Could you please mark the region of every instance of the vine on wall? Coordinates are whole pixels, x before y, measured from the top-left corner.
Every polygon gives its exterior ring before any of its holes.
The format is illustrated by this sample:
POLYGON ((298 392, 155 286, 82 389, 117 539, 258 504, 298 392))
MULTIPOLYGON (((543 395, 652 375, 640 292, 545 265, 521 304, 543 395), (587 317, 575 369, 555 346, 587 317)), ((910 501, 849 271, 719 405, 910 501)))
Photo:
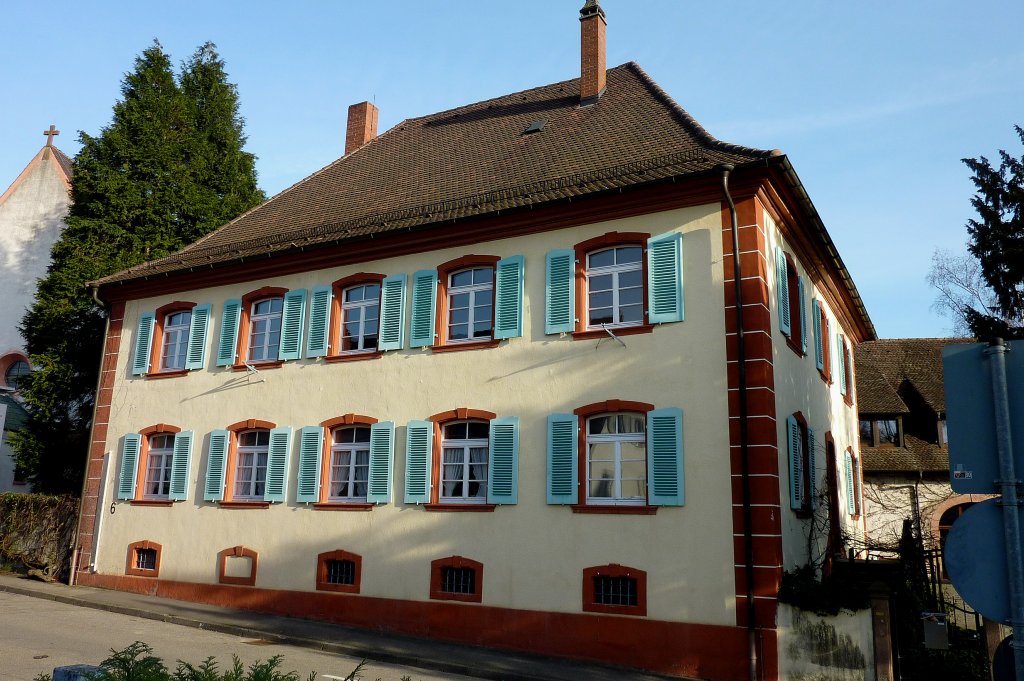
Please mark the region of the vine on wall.
POLYGON ((0 567, 20 572, 25 572, 49 581, 66 578, 70 570, 70 559, 79 505, 79 501, 76 497, 32 494, 0 493, 0 567))

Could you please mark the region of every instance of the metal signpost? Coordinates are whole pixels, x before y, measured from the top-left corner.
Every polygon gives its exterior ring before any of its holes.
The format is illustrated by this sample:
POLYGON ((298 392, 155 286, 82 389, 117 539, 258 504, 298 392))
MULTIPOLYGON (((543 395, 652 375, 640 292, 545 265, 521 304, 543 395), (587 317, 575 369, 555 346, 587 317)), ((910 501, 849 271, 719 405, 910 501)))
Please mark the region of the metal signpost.
MULTIPOLYGON (((1008 346, 999 338, 986 346, 980 344, 948 346, 943 350, 943 360, 952 489, 962 493, 1000 493, 1001 497, 1004 548, 1009 597, 1009 622, 1014 629, 1012 646, 1017 681, 1024 681, 1024 558, 1022 545, 1017 468, 1024 469, 1024 388, 1024 342, 1015 342, 1008 346), (1014 385, 1015 391, 1011 394, 1008 385, 1014 385)), ((979 547, 972 547, 976 552, 970 555, 958 555, 954 544, 954 563, 994 561, 1000 558, 995 539, 979 547)), ((961 585, 954 577, 953 581, 959 590, 961 585)), ((966 582, 965 586, 969 592, 972 586, 966 582)))

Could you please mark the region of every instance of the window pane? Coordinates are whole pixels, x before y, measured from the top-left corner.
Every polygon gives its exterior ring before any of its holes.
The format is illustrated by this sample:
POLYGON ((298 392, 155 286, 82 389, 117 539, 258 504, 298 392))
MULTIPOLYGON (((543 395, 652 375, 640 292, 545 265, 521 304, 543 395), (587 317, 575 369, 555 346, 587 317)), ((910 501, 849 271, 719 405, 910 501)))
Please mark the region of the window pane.
POLYGON ((859 425, 860 436, 861 440, 868 444, 872 443, 873 439, 872 427, 873 421, 869 419, 861 419, 859 425))
POLYGON ((468 425, 468 439, 487 439, 489 436, 489 424, 485 422, 470 422, 468 425))
POLYGON ((451 324, 464 324, 468 322, 469 316, 469 308, 452 308, 449 315, 449 320, 451 324))
POLYGON ((591 291, 589 298, 589 307, 593 310, 605 308, 610 309, 613 302, 613 293, 610 291, 595 292, 591 291))
POLYGON ((607 291, 613 289, 613 276, 609 274, 610 275, 591 276, 588 280, 589 289, 591 292, 600 291, 607 291))
POLYGON ((477 306, 490 306, 492 302, 492 291, 489 289, 479 290, 475 292, 474 304, 477 306))
POLYGON ((642 287, 643 282, 642 271, 639 269, 631 269, 633 270, 621 271, 618 275, 618 282, 620 287, 642 287))
MULTIPOLYGON (((614 442, 590 443, 590 460, 593 462, 608 462, 613 462, 615 459, 616 446, 614 442)), ((592 473, 591 477, 600 477, 600 474, 594 476, 592 467, 592 473)), ((597 471, 601 471, 601 467, 597 467, 597 471)))
POLYGON ((633 246, 629 247, 620 247, 616 249, 616 260, 617 264, 631 263, 640 261, 642 256, 642 248, 638 246, 633 246))
POLYGON ((588 424, 588 432, 591 434, 614 433, 615 431, 615 416, 597 416, 589 419, 588 424))
POLYGON ((643 304, 643 288, 627 288, 625 289, 620 289, 619 296, 619 305, 643 304))
POLYGON ((485 267, 483 268, 478 268, 473 270, 473 280, 475 284, 490 283, 493 279, 493 268, 485 267))
POLYGON ((364 287, 361 286, 348 289, 345 293, 345 302, 353 302, 362 301, 364 298, 364 287))
POLYGON ((469 285, 473 283, 473 272, 470 270, 463 270, 465 271, 458 272, 452 275, 450 281, 450 286, 454 287, 465 286, 469 285))
POLYGON ((645 415, 639 414, 619 414, 617 417, 618 432, 623 433, 641 433, 645 432, 645 415))
POLYGON ((446 425, 444 435, 446 439, 466 439, 466 423, 462 422, 446 425))
POLYGON ((591 309, 588 317, 590 326, 595 326, 603 324, 609 324, 613 323, 613 319, 612 308, 591 309))
POLYGON ((366 427, 359 427, 353 429, 353 442, 370 442, 370 428, 366 427))
POLYGON ((464 340, 469 338, 469 329, 467 324, 462 324, 460 325, 455 325, 450 327, 449 336, 449 340, 464 340))
POLYGON ((897 420, 879 420, 878 422, 880 443, 899 445, 898 438, 897 420))
POLYGON ((617 321, 621 323, 628 322, 638 322, 642 321, 642 304, 623 306, 619 308, 619 318, 617 321))
POLYGON ((608 249, 594 253, 593 253, 588 256, 589 266, 591 268, 613 265, 615 261, 615 253, 613 249, 608 249))

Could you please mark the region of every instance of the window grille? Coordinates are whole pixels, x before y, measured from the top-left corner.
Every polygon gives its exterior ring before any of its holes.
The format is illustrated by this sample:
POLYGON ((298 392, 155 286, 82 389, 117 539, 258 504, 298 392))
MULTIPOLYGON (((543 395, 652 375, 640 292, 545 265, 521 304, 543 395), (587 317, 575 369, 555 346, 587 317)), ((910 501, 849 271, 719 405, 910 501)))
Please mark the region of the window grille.
POLYGON ((157 551, 151 548, 141 548, 136 550, 135 559, 135 568, 141 570, 145 570, 156 571, 157 551))
POLYGON ((355 563, 350 560, 326 560, 326 582, 330 584, 355 585, 355 563))
POLYGON ((441 567, 441 591, 446 593, 469 594, 475 594, 475 570, 471 568, 459 567, 441 567))
POLYGON ((595 576, 593 580, 594 586, 594 602, 601 605, 622 606, 638 606, 637 580, 631 577, 595 576))

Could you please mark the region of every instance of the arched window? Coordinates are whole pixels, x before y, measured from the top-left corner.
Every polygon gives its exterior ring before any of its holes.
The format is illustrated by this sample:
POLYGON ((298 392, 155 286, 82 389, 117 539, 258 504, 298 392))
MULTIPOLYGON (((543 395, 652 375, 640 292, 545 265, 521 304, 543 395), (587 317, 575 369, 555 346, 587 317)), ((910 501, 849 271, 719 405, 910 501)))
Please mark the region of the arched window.
POLYGON ((378 345, 381 287, 381 283, 366 283, 347 288, 343 291, 341 307, 342 311, 340 353, 356 353, 377 351, 378 345))
POLYGON ((474 420, 464 420, 442 424, 442 457, 440 471, 440 492, 439 503, 485 503, 487 498, 487 489, 490 427, 488 421, 474 420))
POLYGON ((447 285, 447 313, 446 330, 448 342, 452 343, 491 340, 493 331, 493 306, 494 268, 490 266, 481 266, 456 271, 449 275, 447 285))
POLYGON ((264 362, 277 361, 280 343, 283 305, 283 297, 273 297, 254 301, 251 306, 249 336, 247 358, 250 362, 264 362))
POLYGON ((19 359, 10 364, 4 372, 4 382, 6 386, 12 390, 18 390, 22 377, 30 373, 31 370, 28 362, 19 359))
POLYGON ((159 371, 165 371, 183 370, 185 366, 192 315, 192 310, 174 312, 166 315, 163 325, 163 331, 162 346, 159 371))
POLYGON ((336 428, 332 432, 332 439, 329 469, 327 502, 366 502, 370 453, 371 429, 369 425, 356 425, 336 428))
POLYGON ((255 429, 241 432, 237 435, 238 440, 236 464, 235 468, 233 497, 237 500, 254 500, 263 501, 265 494, 265 489, 270 436, 270 431, 266 429, 255 429))
POLYGON ((586 275, 587 299, 587 320, 586 325, 588 329, 609 327, 639 325, 644 323, 644 305, 643 246, 636 244, 601 249, 587 254, 586 275))
POLYGON ((586 421, 586 498, 587 504, 645 504, 647 483, 646 413, 618 412, 601 414, 589 417, 586 421))

